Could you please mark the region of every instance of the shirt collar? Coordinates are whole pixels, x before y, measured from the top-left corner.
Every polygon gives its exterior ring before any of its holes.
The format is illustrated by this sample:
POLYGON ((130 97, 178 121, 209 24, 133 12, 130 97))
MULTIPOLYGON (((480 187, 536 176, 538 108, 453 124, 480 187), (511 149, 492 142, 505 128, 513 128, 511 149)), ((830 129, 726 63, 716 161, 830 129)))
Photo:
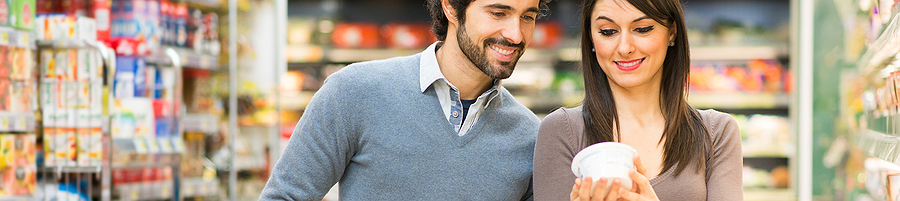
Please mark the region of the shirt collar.
MULTIPOLYGON (((446 77, 442 73, 436 59, 436 51, 438 43, 439 45, 443 41, 437 41, 424 50, 421 55, 420 62, 420 92, 424 93, 428 87, 432 85, 437 81, 443 79, 446 83, 446 77)), ((488 95, 490 92, 497 91, 501 85, 501 80, 495 79, 493 83, 491 88, 486 91, 488 95)), ((447 84, 451 86, 451 88, 456 88, 451 83, 447 82, 447 84)))

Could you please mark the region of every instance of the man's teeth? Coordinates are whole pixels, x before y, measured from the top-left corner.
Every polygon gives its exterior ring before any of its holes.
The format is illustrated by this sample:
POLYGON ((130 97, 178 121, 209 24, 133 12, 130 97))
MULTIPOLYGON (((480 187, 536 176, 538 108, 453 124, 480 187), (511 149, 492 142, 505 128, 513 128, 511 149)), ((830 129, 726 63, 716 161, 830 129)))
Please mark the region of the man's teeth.
POLYGON ((637 60, 633 62, 627 63, 615 62, 621 66, 628 67, 630 67, 636 65, 644 60, 642 59, 638 60, 637 60))
POLYGON ((492 45, 491 48, 499 53, 503 54, 504 55, 509 55, 513 53, 513 51, 505 50, 502 49, 492 45))

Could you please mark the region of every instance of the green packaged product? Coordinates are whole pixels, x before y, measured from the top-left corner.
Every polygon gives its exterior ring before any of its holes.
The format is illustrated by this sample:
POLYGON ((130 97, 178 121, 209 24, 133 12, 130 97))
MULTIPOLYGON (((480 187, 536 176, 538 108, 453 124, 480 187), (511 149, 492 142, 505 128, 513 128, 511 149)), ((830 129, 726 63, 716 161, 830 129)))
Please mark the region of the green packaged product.
POLYGON ((9 12, 9 18, 10 24, 17 29, 24 30, 33 30, 35 26, 35 14, 36 16, 35 4, 36 0, 5 0, 10 2, 12 6, 9 12))
POLYGON ((11 14, 13 5, 10 5, 11 1, 16 1, 14 0, 0 0, 0 26, 5 27, 11 27, 12 23, 10 19, 11 14))

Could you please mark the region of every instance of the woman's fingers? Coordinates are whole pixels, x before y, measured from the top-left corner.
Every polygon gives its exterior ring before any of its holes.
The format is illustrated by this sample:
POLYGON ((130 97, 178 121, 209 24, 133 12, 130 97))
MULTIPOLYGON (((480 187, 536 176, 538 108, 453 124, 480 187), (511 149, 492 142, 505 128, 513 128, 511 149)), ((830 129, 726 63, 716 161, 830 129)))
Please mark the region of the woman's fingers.
POLYGON ((648 177, 646 168, 641 161, 639 155, 635 154, 633 161, 638 172, 646 177, 648 177))
POLYGON ((635 191, 635 192, 648 193, 652 193, 654 192, 650 184, 648 179, 643 174, 639 174, 637 171, 631 170, 630 172, 629 170, 629 175, 632 180, 637 186, 633 186, 633 188, 637 187, 639 191, 635 191))
POLYGON ((593 194, 591 194, 592 199, 590 200, 603 200, 606 192, 604 192, 607 186, 608 178, 606 178, 600 177, 595 183, 594 181, 594 185, 596 185, 593 190, 593 194))
POLYGON ((587 201, 590 199, 590 195, 591 187, 595 182, 593 182, 592 178, 588 176, 581 180, 581 184, 578 193, 579 200, 583 201, 587 201))
POLYGON ((621 179, 616 178, 614 179, 613 180, 613 184, 612 184, 608 195, 604 196, 607 198, 604 200, 609 201, 614 201, 618 199, 620 194, 619 195, 619 191, 621 184, 621 179))
POLYGON ((572 192, 570 194, 570 201, 576 200, 578 197, 578 193, 581 182, 581 180, 580 178, 576 178, 575 180, 575 184, 573 184, 572 192))
POLYGON ((640 196, 638 193, 627 191, 625 189, 621 189, 618 191, 622 199, 622 200, 633 201, 639 200, 640 196))

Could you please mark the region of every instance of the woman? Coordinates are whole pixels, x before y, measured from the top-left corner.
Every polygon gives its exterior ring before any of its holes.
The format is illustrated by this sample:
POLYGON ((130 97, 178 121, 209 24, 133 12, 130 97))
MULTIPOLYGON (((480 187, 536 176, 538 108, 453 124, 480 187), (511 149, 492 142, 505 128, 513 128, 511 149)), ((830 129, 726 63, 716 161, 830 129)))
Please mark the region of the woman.
POLYGON ((742 200, 742 163, 740 134, 736 123, 730 115, 710 110, 698 111, 686 104, 685 97, 690 60, 688 43, 681 6, 678 0, 585 0, 582 9, 582 58, 586 95, 582 106, 557 110, 545 117, 540 127, 536 143, 534 162, 534 200, 616 200, 742 200), (639 152, 634 160, 637 170, 630 173, 634 188, 630 190, 620 189, 621 181, 614 179, 609 193, 605 195, 606 177, 594 182, 588 178, 578 180, 570 170, 571 160, 582 149, 592 144, 607 141, 615 141, 630 145, 639 152), (591 198, 591 184, 597 186, 591 198))

